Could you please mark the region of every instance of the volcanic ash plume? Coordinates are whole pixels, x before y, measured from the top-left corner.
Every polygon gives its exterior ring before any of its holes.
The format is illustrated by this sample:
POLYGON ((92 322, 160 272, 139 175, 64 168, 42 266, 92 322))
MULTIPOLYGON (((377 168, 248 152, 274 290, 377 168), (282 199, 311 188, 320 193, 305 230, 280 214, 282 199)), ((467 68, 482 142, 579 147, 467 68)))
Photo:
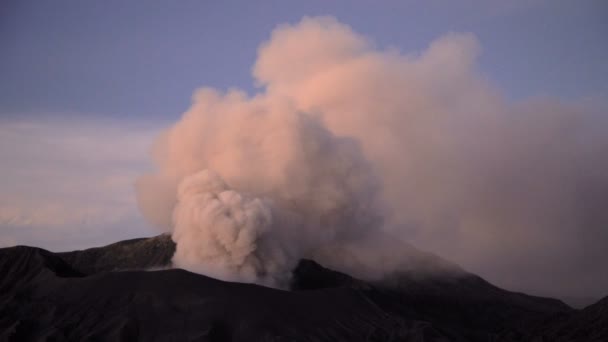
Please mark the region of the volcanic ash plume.
POLYGON ((252 71, 260 92, 251 96, 235 89, 225 93, 208 88, 196 91, 191 108, 157 140, 153 153, 159 171, 141 177, 137 183, 138 201, 144 216, 172 234, 177 246, 175 265, 224 279, 281 285, 299 258, 310 257, 360 276, 374 277, 412 266, 408 247, 397 248, 403 240, 440 254, 509 288, 538 290, 549 284, 558 291, 591 293, 608 286, 608 279, 592 260, 606 257, 608 211, 602 209, 608 199, 607 119, 591 106, 563 104, 549 99, 510 104, 474 69, 479 47, 473 35, 452 33, 433 41, 425 51, 407 55, 393 49, 384 51, 333 18, 304 18, 298 25, 280 25, 260 48, 252 71), (586 282, 566 279, 595 279, 586 282))
POLYGON ((215 173, 205 170, 185 178, 180 184, 178 190, 178 202, 174 210, 174 226, 173 239, 178 242, 174 259, 177 266, 198 271, 202 273, 225 279, 235 278, 251 282, 256 281, 259 276, 274 271, 267 263, 276 261, 263 257, 257 249, 257 242, 270 230, 272 222, 272 214, 268 204, 257 198, 248 198, 229 188, 215 173))
POLYGON ((285 284, 291 270, 300 258, 311 255, 317 249, 334 241, 355 238, 371 227, 380 226, 377 200, 378 182, 355 140, 333 136, 316 118, 296 111, 289 103, 262 96, 250 100, 237 91, 221 96, 211 89, 198 91, 193 106, 176 125, 161 138, 156 150, 161 168, 160 173, 141 178, 139 182, 142 209, 155 211, 151 218, 160 217, 159 225, 165 223, 166 216, 173 216, 170 225, 177 248, 173 261, 177 266, 228 280, 255 282, 277 286, 285 284), (177 192, 165 191, 173 184, 177 192))

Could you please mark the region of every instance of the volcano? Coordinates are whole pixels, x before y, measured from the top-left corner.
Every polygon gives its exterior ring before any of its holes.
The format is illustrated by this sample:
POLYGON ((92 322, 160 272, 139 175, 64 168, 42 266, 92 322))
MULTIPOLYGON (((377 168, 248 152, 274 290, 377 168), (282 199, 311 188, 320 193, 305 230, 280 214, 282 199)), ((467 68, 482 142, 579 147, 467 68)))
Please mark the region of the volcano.
POLYGON ((63 253, 54 253, 35 247, 20 246, 0 249, 0 340, 5 341, 167 341, 506 341, 608 341, 608 297, 582 310, 576 310, 556 299, 538 297, 504 290, 471 273, 421 275, 405 272, 382 281, 368 282, 326 268, 312 260, 301 260, 294 270, 290 290, 275 289, 252 284, 226 282, 171 267, 171 259, 176 247, 167 234, 155 237, 123 241, 103 247, 63 253))

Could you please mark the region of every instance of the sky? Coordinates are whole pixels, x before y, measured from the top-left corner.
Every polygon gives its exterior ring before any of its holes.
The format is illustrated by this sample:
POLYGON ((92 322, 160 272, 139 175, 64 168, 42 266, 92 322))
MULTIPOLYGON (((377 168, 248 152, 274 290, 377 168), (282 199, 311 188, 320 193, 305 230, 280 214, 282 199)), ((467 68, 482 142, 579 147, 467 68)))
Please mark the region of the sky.
POLYGON ((0 5, 0 201, 0 245, 35 245, 55 251, 92 247, 132 237, 149 236, 158 233, 139 213, 133 184, 139 175, 154 168, 150 155, 151 143, 159 133, 189 108, 195 89, 206 86, 222 90, 238 88, 250 94, 258 93, 261 87, 252 76, 252 69, 258 55, 258 48, 279 25, 297 23, 305 16, 330 16, 371 40, 377 49, 416 55, 427 49, 431 42, 450 32, 471 33, 481 49, 474 68, 512 104, 548 98, 559 102, 606 108, 608 95, 608 45, 605 38, 608 31, 608 5, 602 0, 570 1, 494 1, 469 0, 459 1, 161 1, 8 1, 0 5))

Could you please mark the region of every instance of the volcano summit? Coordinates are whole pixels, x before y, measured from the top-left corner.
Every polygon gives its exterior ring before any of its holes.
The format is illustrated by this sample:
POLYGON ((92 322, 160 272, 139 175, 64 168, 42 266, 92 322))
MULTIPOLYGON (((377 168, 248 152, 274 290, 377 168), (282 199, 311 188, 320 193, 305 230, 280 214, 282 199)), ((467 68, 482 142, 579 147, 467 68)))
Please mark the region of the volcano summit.
POLYGON ((582 310, 575 310, 558 300, 538 297, 503 290, 470 273, 424 275, 403 273, 379 282, 366 282, 326 268, 311 260, 301 260, 293 271, 289 290, 275 289, 252 284, 226 282, 178 269, 171 269, 171 256, 175 247, 169 236, 161 235, 153 238, 129 240, 98 248, 64 253, 52 253, 39 248, 22 246, 0 249, 0 339, 8 341, 74 341, 79 340, 116 341, 165 341, 170 340, 225 341, 605 341, 608 337, 608 305, 605 299, 582 310))

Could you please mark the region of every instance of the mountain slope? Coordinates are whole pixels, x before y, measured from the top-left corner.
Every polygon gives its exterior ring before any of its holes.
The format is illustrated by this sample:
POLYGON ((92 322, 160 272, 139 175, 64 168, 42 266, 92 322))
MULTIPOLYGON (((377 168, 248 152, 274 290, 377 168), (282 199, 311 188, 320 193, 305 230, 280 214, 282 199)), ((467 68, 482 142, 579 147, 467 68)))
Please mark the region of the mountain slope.
POLYGON ((600 341, 606 337, 607 308, 606 299, 582 311, 574 310, 557 300, 530 296, 501 289, 472 274, 458 273, 423 275, 403 272, 381 282, 370 283, 327 269, 313 261, 303 259, 294 271, 290 292, 256 285, 225 282, 177 269, 142 271, 167 267, 175 247, 167 235, 152 238, 130 240, 94 249, 56 254, 36 248, 23 246, 0 249, 0 340, 17 341, 57 340, 147 341, 182 340, 209 341, 592 341, 600 341))
POLYGON ((559 315, 545 324, 537 327, 535 335, 538 340, 545 341, 554 341, 558 342, 569 341, 603 342, 608 340, 608 295, 596 303, 570 314, 559 315))
POLYGON ((56 254, 66 261, 75 269, 85 274, 93 274, 101 272, 132 269, 130 270, 136 270, 167 267, 171 265, 171 259, 175 251, 175 244, 169 235, 165 234, 150 238, 141 238, 122 241, 102 247, 92 248, 84 250, 59 253, 56 254))
POLYGON ((61 340, 135 340, 260 341, 331 341, 335 340, 362 341, 389 341, 407 334, 435 334, 427 324, 409 321, 388 315, 355 289, 340 287, 315 291, 289 292, 250 284, 228 283, 178 269, 148 272, 139 271, 105 272, 85 277, 67 267, 63 273, 54 272, 53 264, 66 265, 59 256, 30 247, 18 247, 0 250, 3 270, 16 277, 6 281, 19 285, 7 287, 0 297, 1 306, 0 311, 0 339, 10 341, 61 340), (30 262, 30 255, 36 255, 36 262, 30 262), (20 277, 27 274, 27 280, 20 277))

